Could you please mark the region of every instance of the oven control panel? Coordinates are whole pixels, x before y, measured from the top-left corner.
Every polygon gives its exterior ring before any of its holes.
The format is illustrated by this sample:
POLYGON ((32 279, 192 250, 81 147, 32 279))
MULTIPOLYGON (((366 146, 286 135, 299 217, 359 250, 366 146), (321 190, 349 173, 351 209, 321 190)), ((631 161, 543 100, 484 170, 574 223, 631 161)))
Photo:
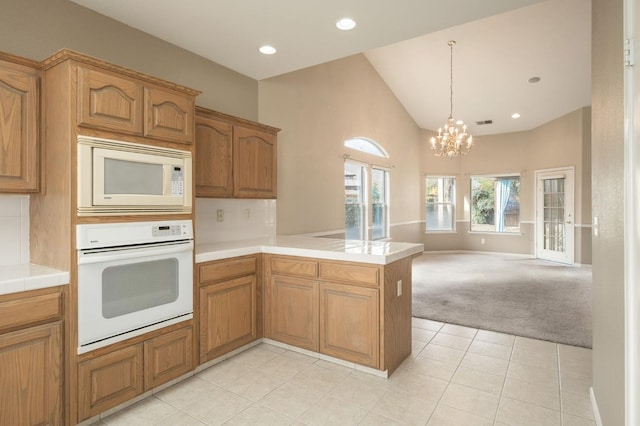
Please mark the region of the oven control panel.
POLYGON ((171 220, 167 221, 145 222, 106 223, 90 224, 80 224, 76 226, 76 246, 78 250, 135 245, 193 239, 193 229, 191 220, 171 220))
POLYGON ((160 225, 152 227, 152 237, 162 237, 173 236, 180 237, 188 234, 188 228, 186 224, 179 225, 160 225))

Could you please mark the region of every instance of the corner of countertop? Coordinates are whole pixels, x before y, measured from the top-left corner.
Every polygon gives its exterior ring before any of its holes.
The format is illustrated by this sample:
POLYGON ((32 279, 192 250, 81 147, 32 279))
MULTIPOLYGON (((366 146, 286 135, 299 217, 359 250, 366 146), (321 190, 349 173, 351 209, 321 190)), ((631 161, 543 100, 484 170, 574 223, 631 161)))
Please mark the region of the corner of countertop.
POLYGON ((21 292, 38 289, 63 285, 67 285, 70 280, 70 275, 68 271, 63 271, 31 263, 23 263, 25 264, 7 265, 0 266, 0 295, 21 292))

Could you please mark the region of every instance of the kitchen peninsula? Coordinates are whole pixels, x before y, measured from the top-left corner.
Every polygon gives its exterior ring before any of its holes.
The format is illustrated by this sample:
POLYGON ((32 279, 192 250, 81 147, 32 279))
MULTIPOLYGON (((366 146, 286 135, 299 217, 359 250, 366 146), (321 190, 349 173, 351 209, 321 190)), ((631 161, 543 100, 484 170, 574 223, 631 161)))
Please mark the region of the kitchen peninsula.
POLYGON ((318 354, 329 359, 386 376, 392 373, 411 352, 411 260, 423 251, 422 244, 284 236, 268 238, 196 245, 196 276, 199 287, 200 329, 200 363, 205 363, 260 338, 277 345, 318 354))

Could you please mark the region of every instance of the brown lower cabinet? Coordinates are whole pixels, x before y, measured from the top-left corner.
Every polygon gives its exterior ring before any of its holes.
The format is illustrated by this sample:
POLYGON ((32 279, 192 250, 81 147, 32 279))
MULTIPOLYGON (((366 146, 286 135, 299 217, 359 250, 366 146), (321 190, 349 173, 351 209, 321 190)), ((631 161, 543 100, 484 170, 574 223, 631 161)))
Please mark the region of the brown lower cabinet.
POLYGON ((201 364, 256 340, 259 334, 258 323, 258 294, 259 288, 258 269, 258 255, 235 258, 198 264, 196 280, 199 284, 199 304, 200 310, 199 355, 201 364))
POLYGON ((377 368, 379 364, 379 298, 377 289, 330 283, 320 283, 320 328, 319 351, 330 356, 377 368))
POLYGON ((265 277, 265 312, 264 337, 380 370, 387 370, 390 375, 411 352, 411 257, 385 265, 338 261, 278 255, 265 255, 264 261, 265 277))
POLYGON ((193 369, 193 343, 192 327, 188 326, 156 337, 79 363, 78 368, 78 412, 79 420, 86 419, 125 402, 159 385, 187 373, 193 369))
POLYGON ((0 295, 0 425, 30 426, 35 425, 62 425, 64 417, 63 412, 63 310, 64 290, 59 287, 0 295))
POLYGON ((319 348, 318 282, 316 281, 284 276, 272 275, 270 279, 270 301, 268 305, 271 321, 270 338, 305 349, 318 352, 319 348))
POLYGON ((62 420, 62 326, 60 321, 0 335, 0 425, 62 425, 62 420))

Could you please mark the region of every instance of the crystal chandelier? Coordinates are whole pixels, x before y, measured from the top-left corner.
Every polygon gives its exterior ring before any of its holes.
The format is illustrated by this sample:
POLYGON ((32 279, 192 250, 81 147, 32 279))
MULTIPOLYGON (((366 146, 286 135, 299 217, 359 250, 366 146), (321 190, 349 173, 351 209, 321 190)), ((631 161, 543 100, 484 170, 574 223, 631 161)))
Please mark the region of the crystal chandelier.
POLYGON ((450 68, 451 72, 450 77, 450 115, 444 128, 439 128, 437 137, 431 137, 431 148, 434 152, 437 157, 444 156, 451 158, 461 155, 466 155, 470 150, 472 143, 472 137, 467 131, 467 127, 462 120, 454 120, 453 115, 453 47, 456 43, 453 39, 447 43, 451 50, 451 55, 450 68))

